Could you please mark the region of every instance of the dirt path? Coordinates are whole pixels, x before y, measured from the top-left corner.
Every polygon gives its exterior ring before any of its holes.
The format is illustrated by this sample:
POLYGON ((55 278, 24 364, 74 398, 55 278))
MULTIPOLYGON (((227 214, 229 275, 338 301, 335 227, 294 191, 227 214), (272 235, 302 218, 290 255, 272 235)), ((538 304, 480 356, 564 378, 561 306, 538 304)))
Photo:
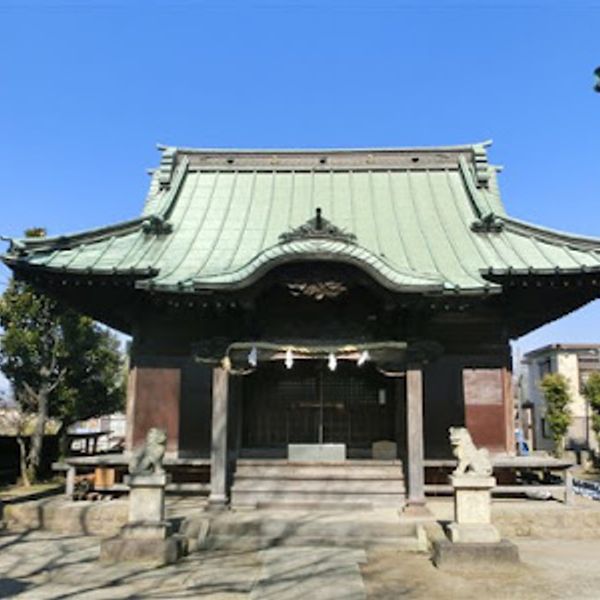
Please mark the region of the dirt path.
POLYGON ((600 540, 554 541, 548 540, 532 541, 518 541, 522 563, 519 567, 508 570, 475 571, 450 574, 440 571, 433 566, 427 556, 399 553, 387 550, 374 550, 368 553, 368 563, 361 568, 369 600, 391 599, 432 600, 480 599, 491 600, 542 600, 559 599, 600 600, 600 540))

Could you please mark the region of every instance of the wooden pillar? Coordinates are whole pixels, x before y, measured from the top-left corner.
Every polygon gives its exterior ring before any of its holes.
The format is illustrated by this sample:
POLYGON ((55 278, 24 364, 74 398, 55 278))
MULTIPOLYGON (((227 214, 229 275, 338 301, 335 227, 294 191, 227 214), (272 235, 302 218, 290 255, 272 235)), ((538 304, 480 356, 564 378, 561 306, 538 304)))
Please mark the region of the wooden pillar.
POLYGON ((564 480, 565 484, 564 497, 564 503, 567 505, 573 505, 575 502, 575 493, 573 487, 573 472, 571 468, 565 469, 564 480))
POLYGON ((72 500, 75 489, 76 467, 72 465, 68 465, 66 475, 65 490, 65 494, 68 498, 72 500))
POLYGON ((212 425, 210 490, 209 503, 213 505, 225 505, 227 501, 227 428, 229 374, 226 370, 217 366, 213 371, 212 400, 212 425))
POLYGON ((423 391, 422 372, 420 368, 409 368, 406 373, 407 427, 407 452, 408 464, 407 468, 408 480, 408 495, 407 502, 408 506, 421 506, 425 505, 424 484, 424 451, 423 428, 423 391))

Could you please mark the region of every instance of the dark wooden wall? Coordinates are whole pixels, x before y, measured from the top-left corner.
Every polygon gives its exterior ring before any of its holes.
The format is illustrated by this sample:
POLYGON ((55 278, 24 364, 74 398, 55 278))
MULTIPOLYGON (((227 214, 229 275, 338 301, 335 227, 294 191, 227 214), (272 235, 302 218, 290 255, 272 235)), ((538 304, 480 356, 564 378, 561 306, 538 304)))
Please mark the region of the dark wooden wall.
MULTIPOLYGON (((512 451, 512 400, 510 392, 510 350, 502 311, 478 299, 466 302, 393 295, 360 282, 348 283, 348 294, 320 301, 307 297, 293 297, 279 279, 271 284, 241 295, 231 302, 209 297, 202 305, 197 297, 187 303, 183 297, 157 297, 140 310, 136 320, 132 353, 134 380, 130 390, 130 413, 134 421, 129 444, 140 442, 149 426, 163 425, 169 432, 169 447, 184 456, 206 455, 210 448, 211 398, 211 367, 193 360, 193 353, 223 356, 229 343, 243 340, 358 341, 403 340, 411 344, 423 340, 437 342, 443 352, 424 366, 424 420, 426 457, 449 457, 448 427, 459 425, 468 426, 476 443, 497 451, 512 451)), ((241 387, 234 376, 231 391, 230 446, 237 447, 240 442, 240 425, 244 408, 241 387)), ((396 417, 399 438, 403 436, 403 394, 396 394, 399 399, 396 417)))

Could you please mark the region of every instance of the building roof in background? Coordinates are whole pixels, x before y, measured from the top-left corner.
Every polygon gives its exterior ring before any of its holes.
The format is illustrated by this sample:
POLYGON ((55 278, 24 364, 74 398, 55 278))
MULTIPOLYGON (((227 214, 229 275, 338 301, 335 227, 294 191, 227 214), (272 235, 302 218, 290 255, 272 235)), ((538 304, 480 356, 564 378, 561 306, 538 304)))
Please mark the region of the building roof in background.
POLYGON ((496 278, 504 275, 600 272, 600 240, 552 231, 510 218, 504 210, 497 183, 497 168, 488 163, 486 143, 453 147, 341 150, 215 150, 162 147, 161 165, 153 171, 150 188, 141 217, 130 221, 77 234, 50 238, 13 240, 4 260, 12 267, 84 275, 123 275, 137 277, 137 287, 168 291, 191 292, 208 289, 234 289, 249 285, 270 269, 286 262, 315 260, 338 261, 360 267, 389 290, 408 292, 482 293, 501 289, 496 278))
POLYGON ((536 357, 537 356, 545 354, 561 352, 570 352, 574 353, 591 351, 600 352, 600 343, 553 343, 531 350, 523 355, 524 360, 536 357))

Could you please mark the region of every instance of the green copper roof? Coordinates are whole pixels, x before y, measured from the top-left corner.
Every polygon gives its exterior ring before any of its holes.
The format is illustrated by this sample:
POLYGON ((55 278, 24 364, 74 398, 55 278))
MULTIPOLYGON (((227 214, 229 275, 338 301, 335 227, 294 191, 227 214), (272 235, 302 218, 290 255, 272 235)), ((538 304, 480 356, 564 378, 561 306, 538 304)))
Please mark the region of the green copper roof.
POLYGON ((212 288, 233 288, 248 285, 274 266, 291 261, 316 260, 339 261, 363 268, 384 286, 397 291, 450 291, 477 292, 498 287, 488 277, 508 273, 540 273, 600 271, 600 240, 570 236, 517 221, 506 215, 497 189, 496 168, 488 164, 485 144, 458 147, 354 150, 241 151, 162 148, 161 166, 152 173, 151 187, 140 219, 75 235, 35 240, 14 240, 4 260, 10 265, 81 274, 139 274, 138 286, 157 289, 190 291, 212 288))

